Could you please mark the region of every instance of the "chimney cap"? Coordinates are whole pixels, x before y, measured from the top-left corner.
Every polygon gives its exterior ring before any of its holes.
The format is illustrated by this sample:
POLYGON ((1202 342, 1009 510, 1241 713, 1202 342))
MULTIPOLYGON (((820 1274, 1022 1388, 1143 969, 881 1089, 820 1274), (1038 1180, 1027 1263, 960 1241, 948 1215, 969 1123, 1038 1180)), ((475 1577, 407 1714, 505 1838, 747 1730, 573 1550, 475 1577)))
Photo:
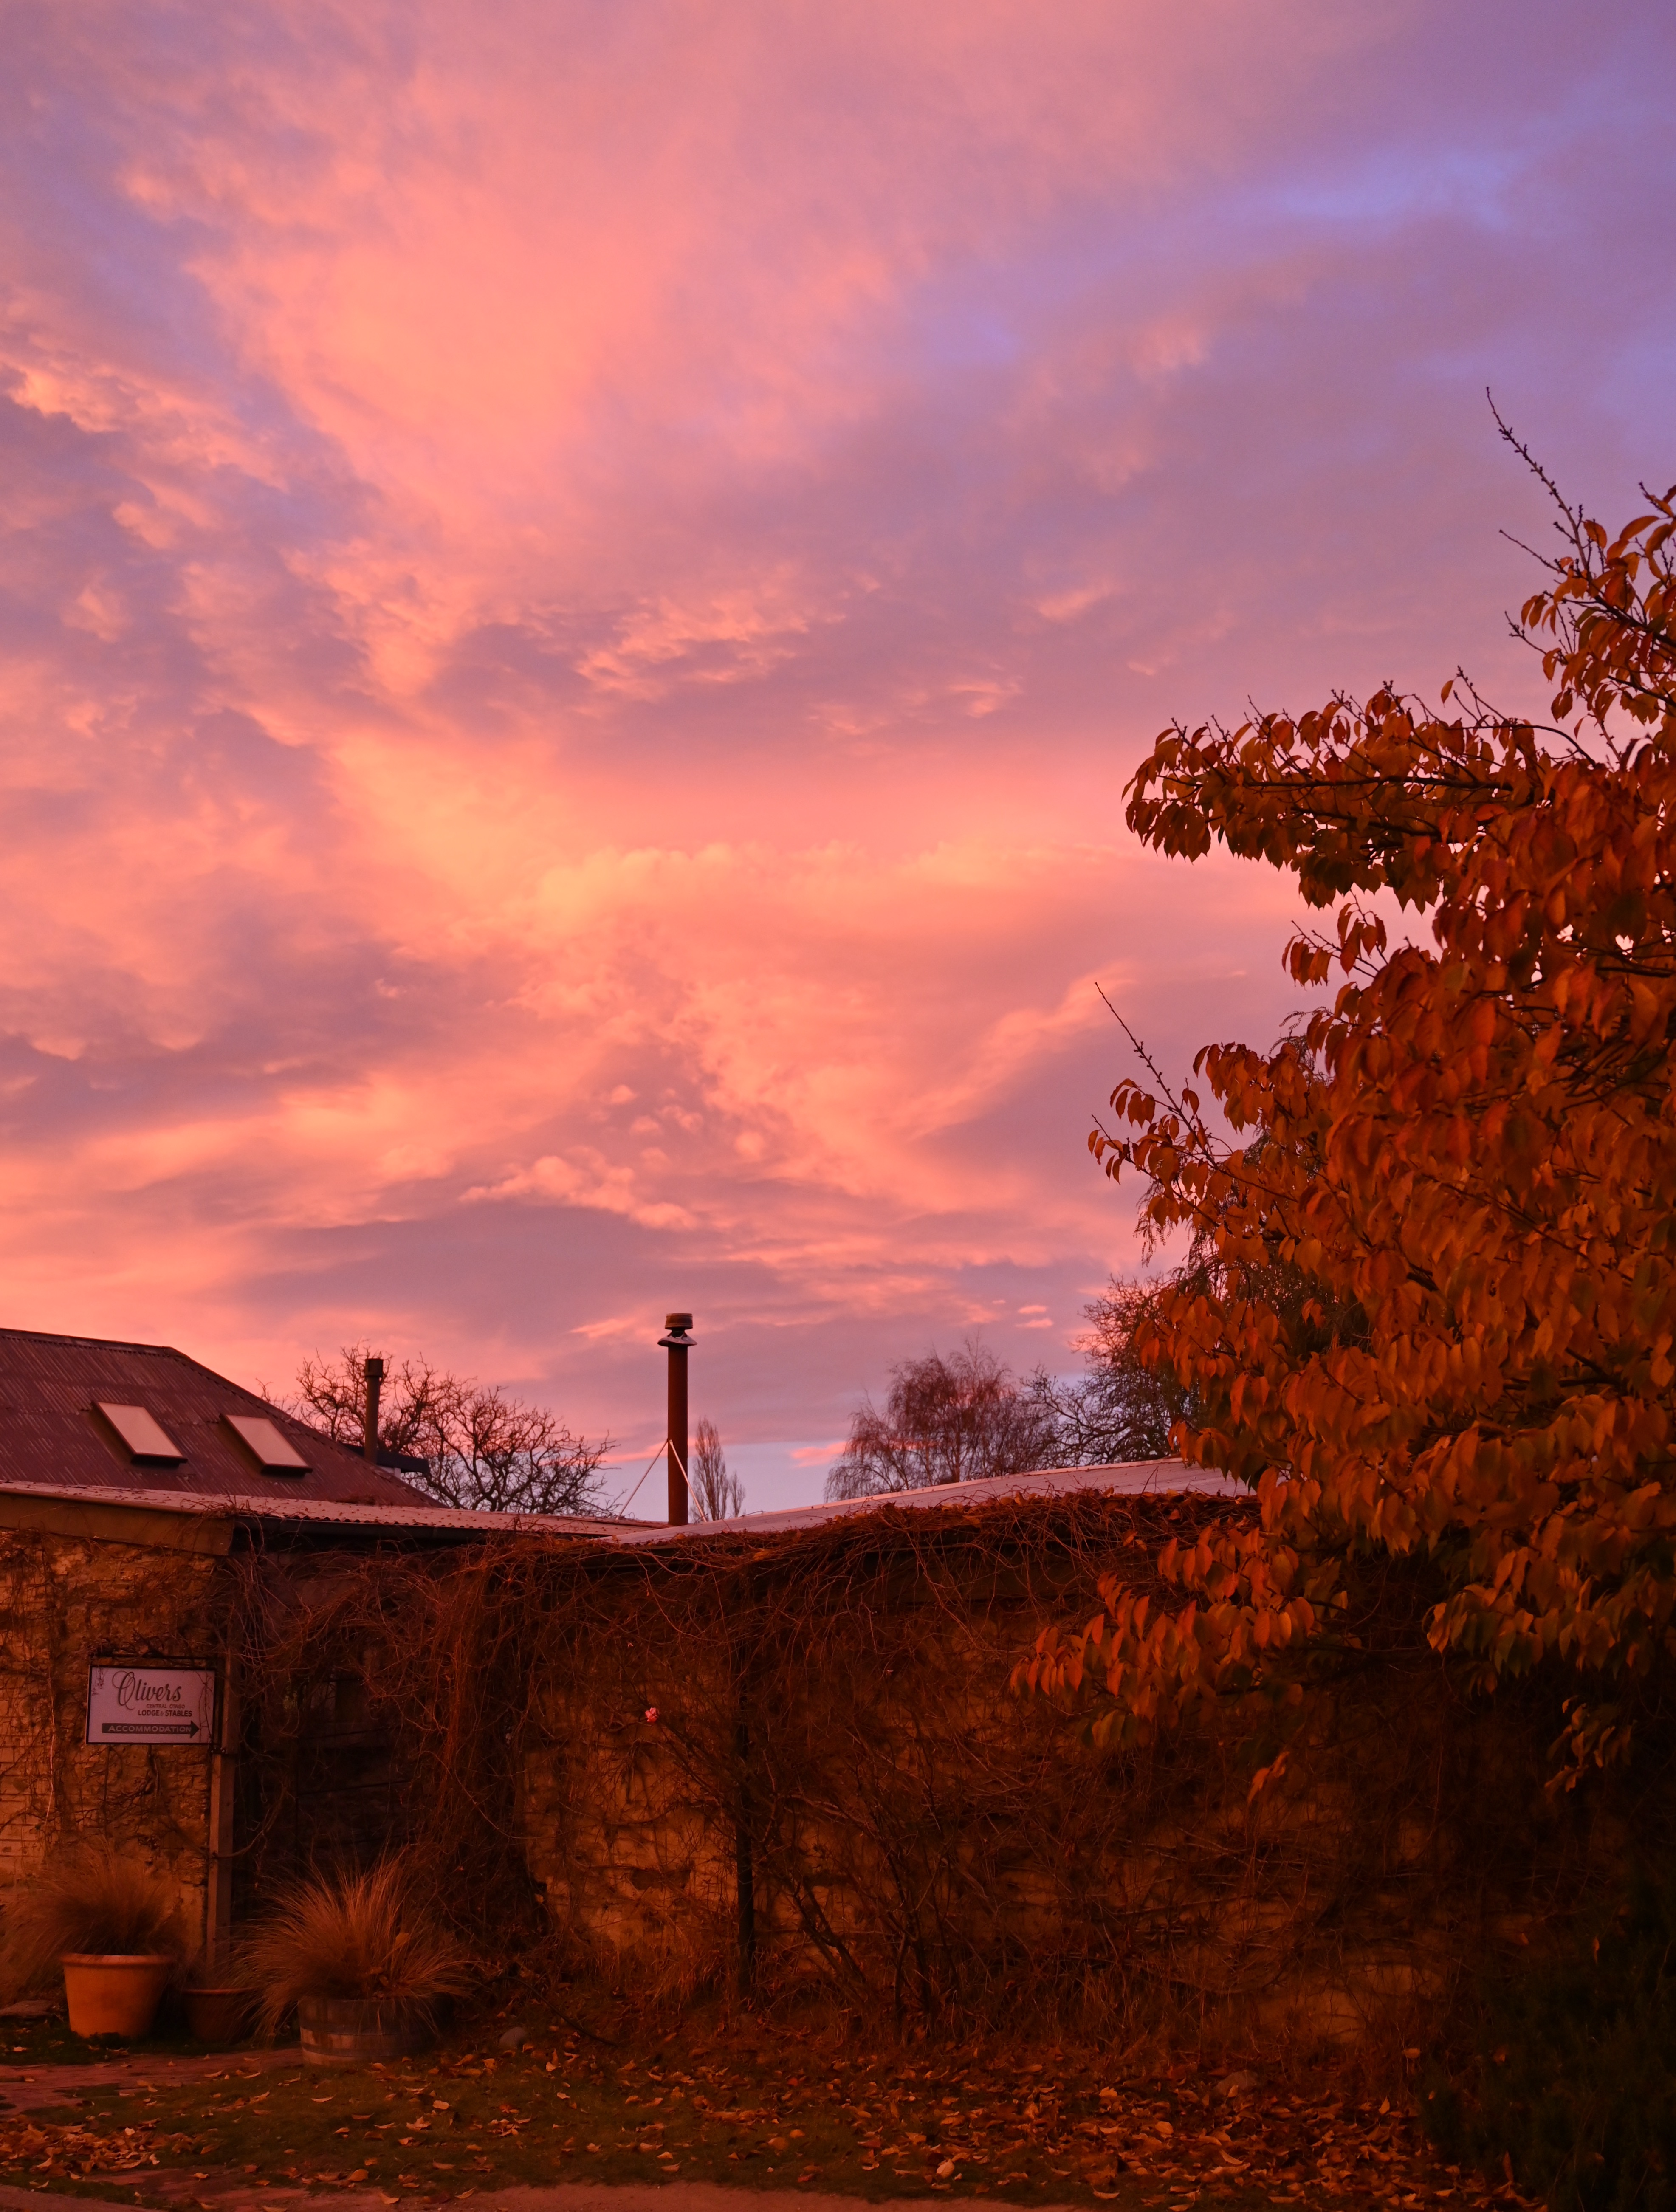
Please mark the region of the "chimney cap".
POLYGON ((693 1327, 693 1316, 689 1313, 670 1313, 665 1316, 665 1328, 672 1332, 689 1332, 693 1327))

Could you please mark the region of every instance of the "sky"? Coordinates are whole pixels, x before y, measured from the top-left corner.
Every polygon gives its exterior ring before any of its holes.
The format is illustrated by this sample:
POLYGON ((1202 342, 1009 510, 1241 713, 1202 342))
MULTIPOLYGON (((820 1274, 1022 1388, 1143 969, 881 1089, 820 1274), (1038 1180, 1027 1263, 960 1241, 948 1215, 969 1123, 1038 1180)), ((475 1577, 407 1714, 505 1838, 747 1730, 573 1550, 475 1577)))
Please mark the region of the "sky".
POLYGON ((286 1389, 302 1356, 360 1340, 501 1383, 616 1443, 625 1488, 661 1439, 665 1311, 695 1314, 691 1391, 762 1507, 815 1498, 853 1407, 899 1360, 978 1334, 1015 1368, 1074 1371, 1084 1303, 1139 1263, 1133 1196, 1101 1178, 1084 1139, 1130 1060, 1102 989, 1169 1070, 1217 1038, 1271 1043, 1296 1008, 1278 961, 1296 907, 1280 877, 1224 858, 1166 862, 1126 833, 1122 790, 1160 728, 1396 682, 1431 694, 1460 663, 1509 704, 1539 696, 1503 617, 1533 588, 1543 495, 1497 437, 1485 390, 1573 497, 1613 522, 1676 476, 1676 17, 1661 0, 1585 12, 1544 0, 1178 1, 561 1, 6 3, 0 93, 0 1322, 175 1345, 241 1381, 286 1389))

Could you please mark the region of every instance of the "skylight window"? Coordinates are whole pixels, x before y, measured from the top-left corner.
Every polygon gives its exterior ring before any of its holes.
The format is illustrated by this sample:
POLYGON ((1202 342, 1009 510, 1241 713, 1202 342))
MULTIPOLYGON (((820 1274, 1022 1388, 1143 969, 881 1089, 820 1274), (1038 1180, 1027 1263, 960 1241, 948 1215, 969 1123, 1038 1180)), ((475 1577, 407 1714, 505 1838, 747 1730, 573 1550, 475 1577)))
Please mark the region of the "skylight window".
POLYGON ((114 1431, 133 1461, 179 1464, 185 1455, 150 1413, 141 1407, 96 1401, 96 1410, 114 1431))
POLYGON ((264 1470, 275 1473, 300 1474, 307 1472, 308 1462, 303 1459, 274 1422, 267 1418, 229 1414, 224 1417, 226 1424, 264 1470))

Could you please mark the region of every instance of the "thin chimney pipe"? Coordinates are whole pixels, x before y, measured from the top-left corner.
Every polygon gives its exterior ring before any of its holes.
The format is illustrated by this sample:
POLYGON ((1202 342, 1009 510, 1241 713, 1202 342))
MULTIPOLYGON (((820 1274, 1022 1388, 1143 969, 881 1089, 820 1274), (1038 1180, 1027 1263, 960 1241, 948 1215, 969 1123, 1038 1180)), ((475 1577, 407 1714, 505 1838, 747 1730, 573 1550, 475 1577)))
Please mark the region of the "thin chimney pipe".
POLYGON ((367 1357, 364 1364, 363 1455, 373 1466, 378 1464, 380 1405, 386 1364, 380 1357, 367 1357))
POLYGON ((668 1522, 671 1526, 686 1526, 689 1518, 688 1470, 689 1446, 688 1355, 694 1316, 684 1312, 666 1315, 666 1334, 659 1341, 668 1352, 667 1439, 668 1522))

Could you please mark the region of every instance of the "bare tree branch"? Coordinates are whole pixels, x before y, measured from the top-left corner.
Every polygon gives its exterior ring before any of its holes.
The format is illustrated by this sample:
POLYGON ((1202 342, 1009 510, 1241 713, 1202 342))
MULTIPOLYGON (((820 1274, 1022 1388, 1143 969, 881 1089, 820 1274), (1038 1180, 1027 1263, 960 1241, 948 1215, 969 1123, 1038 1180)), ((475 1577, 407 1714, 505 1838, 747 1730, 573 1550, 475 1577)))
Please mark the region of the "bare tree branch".
MULTIPOLYGON (((380 1410, 378 1449, 416 1486, 443 1503, 469 1510, 580 1516, 603 1510, 597 1471, 611 1446, 608 1437, 594 1445, 549 1411, 447 1371, 420 1356, 388 1364, 380 1410)), ((364 1449, 364 1365, 371 1347, 358 1344, 343 1347, 335 1358, 316 1355, 303 1361, 288 1409, 342 1444, 364 1449)))

